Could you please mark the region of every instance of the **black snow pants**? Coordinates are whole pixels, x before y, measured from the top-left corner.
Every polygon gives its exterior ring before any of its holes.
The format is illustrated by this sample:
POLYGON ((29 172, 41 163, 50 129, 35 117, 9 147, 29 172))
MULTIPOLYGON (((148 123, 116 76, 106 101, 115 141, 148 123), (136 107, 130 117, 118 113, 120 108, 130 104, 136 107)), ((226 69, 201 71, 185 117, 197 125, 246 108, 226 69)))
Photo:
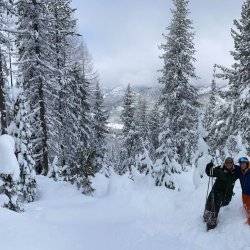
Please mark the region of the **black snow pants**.
POLYGON ((217 226, 217 222, 219 213, 221 207, 226 206, 228 205, 230 201, 225 201, 224 196, 225 198, 225 194, 216 192, 213 191, 215 190, 212 190, 209 195, 206 204, 205 211, 203 216, 204 220, 207 224, 207 230, 213 229, 217 226))

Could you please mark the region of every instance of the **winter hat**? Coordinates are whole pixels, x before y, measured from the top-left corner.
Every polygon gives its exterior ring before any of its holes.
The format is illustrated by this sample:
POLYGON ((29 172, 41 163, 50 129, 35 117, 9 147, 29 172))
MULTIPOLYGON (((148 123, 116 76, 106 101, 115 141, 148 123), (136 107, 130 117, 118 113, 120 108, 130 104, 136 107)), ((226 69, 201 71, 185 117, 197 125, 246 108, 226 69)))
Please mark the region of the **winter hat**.
POLYGON ((229 157, 227 157, 225 161, 225 164, 234 164, 234 162, 233 158, 229 157))
POLYGON ((247 157, 241 157, 239 160, 240 165, 242 163, 249 163, 249 161, 247 157))

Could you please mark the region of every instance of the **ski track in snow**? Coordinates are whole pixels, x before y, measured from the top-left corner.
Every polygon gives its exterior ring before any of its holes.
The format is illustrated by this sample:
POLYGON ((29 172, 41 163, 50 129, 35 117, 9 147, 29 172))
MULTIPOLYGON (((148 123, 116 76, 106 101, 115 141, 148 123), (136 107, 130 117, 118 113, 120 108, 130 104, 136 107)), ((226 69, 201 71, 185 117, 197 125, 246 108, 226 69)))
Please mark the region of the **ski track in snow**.
POLYGON ((27 205, 24 213, 17 214, 4 209, 0 209, 0 221, 1 249, 10 250, 97 250, 175 250, 205 250, 209 249, 245 250, 250 249, 250 227, 244 223, 245 219, 241 203, 239 183, 235 190, 236 194, 231 204, 221 210, 219 226, 214 230, 207 233, 201 217, 203 209, 206 189, 205 181, 198 189, 194 189, 191 175, 186 173, 185 182, 188 189, 180 192, 167 191, 161 188, 155 188, 142 178, 132 183, 125 177, 113 177, 108 185, 100 178, 99 183, 96 187, 101 189, 106 188, 105 192, 97 193, 97 197, 85 197, 68 184, 62 183, 56 183, 44 177, 38 177, 40 197, 38 201, 27 205))

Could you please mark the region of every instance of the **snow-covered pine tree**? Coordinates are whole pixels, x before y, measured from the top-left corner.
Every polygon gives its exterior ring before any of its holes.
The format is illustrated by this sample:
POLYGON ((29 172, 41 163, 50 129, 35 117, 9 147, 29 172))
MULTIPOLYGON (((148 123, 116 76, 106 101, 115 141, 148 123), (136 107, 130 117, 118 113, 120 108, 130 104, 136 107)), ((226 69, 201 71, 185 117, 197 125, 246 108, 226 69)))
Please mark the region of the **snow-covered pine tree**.
POLYGON ((8 20, 7 18, 10 6, 10 5, 9 1, 3 0, 1 0, 0 3, 0 115, 1 119, 0 120, 1 124, 0 130, 1 128, 1 134, 5 134, 6 133, 7 125, 7 109, 6 98, 7 82, 8 70, 6 61, 7 59, 7 50, 9 46, 10 42, 10 40, 5 30, 6 29, 8 28, 8 20))
POLYGON ((148 108, 146 100, 142 97, 140 96, 136 106, 134 107, 136 108, 135 113, 135 122, 136 128, 139 134, 140 138, 144 141, 148 139, 149 130, 148 132, 149 127, 148 122, 149 124, 148 117, 148 108))
POLYGON ((90 99, 91 95, 90 86, 91 82, 87 75, 86 66, 86 58, 84 57, 84 61, 80 64, 81 68, 80 80, 78 83, 78 93, 79 94, 75 95, 76 103, 80 107, 78 115, 79 125, 79 146, 77 152, 78 153, 77 158, 78 168, 79 166, 82 172, 77 180, 77 184, 80 188, 84 194, 90 194, 95 190, 91 187, 91 183, 90 178, 94 176, 95 169, 94 162, 94 152, 92 148, 91 149, 91 144, 93 140, 93 120, 91 114, 91 110, 90 99))
MULTIPOLYGON (((14 85, 14 69, 13 65, 15 58, 16 51, 15 50, 15 33, 7 31, 6 30, 7 36, 8 44, 7 48, 8 60, 9 80, 10 86, 12 89, 14 85)), ((14 0, 8 0, 6 1, 7 15, 7 27, 9 27, 5 30, 11 29, 15 29, 15 9, 14 0)), ((13 98, 13 93, 10 94, 11 98, 13 98)))
POLYGON ((122 146, 120 156, 121 156, 120 163, 120 167, 119 174, 124 174, 128 172, 131 176, 132 174, 132 168, 135 167, 135 151, 138 140, 138 134, 136 133, 135 126, 135 99, 134 94, 130 85, 128 85, 123 102, 123 110, 121 116, 121 120, 123 124, 122 137, 122 146))
MULTIPOLYGON (((78 101, 76 104, 76 98, 79 94, 78 86, 80 79, 80 74, 81 70, 79 65, 77 64, 71 66, 71 67, 67 72, 67 77, 65 86, 64 91, 65 95, 64 98, 64 102, 65 106, 64 107, 63 128, 65 131, 60 133, 64 133, 64 138, 62 139, 64 144, 63 153, 64 162, 60 163, 57 170, 60 179, 71 182, 73 185, 76 181, 74 175, 75 170, 74 167, 77 161, 77 153, 79 146, 79 120, 78 115, 79 117, 79 111, 81 107, 78 101), (72 124, 66 128, 67 124, 72 124)), ((53 175, 57 175, 55 172, 53 175)))
POLYGON ((211 83, 211 90, 209 96, 209 100, 208 105, 206 108, 204 116, 203 125, 206 131, 209 133, 211 129, 211 126, 215 119, 216 110, 217 106, 216 107, 217 102, 217 98, 218 92, 216 84, 216 67, 214 67, 213 78, 212 82, 211 83))
POLYGON ((77 161, 82 164, 86 161, 92 164, 88 164, 88 168, 92 170, 86 172, 94 173, 94 168, 93 163, 94 157, 93 150, 91 146, 93 139, 94 132, 93 129, 94 126, 93 121, 93 116, 91 108, 92 104, 91 99, 93 100, 93 85, 96 81, 97 77, 96 73, 94 69, 91 57, 87 47, 84 43, 80 43, 78 47, 78 59, 76 58, 79 71, 79 77, 77 83, 75 95, 74 97, 75 103, 78 107, 78 111, 77 115, 79 124, 79 133, 78 140, 79 144, 77 161))
POLYGON ((1 134, 5 134, 6 132, 7 124, 7 120, 6 113, 7 115, 6 106, 6 70, 5 72, 6 67, 5 62, 6 64, 5 58, 3 52, 3 50, 0 46, 0 104, 1 122, 1 134))
POLYGON ((135 120, 135 133, 138 135, 136 136, 138 139, 135 148, 135 164, 136 170, 137 168, 140 173, 147 173, 151 172, 152 168, 152 161, 150 157, 150 148, 149 131, 148 110, 146 100, 141 97, 140 96, 137 104, 136 107, 134 122, 135 120))
POLYGON ((21 208, 18 199, 19 192, 18 188, 18 184, 16 180, 14 180, 12 175, 0 173, 0 202, 3 207, 7 208, 16 212, 20 212, 21 210, 21 208))
POLYGON ((191 85, 191 79, 196 78, 194 64, 195 60, 194 55, 195 51, 194 46, 194 36, 192 22, 189 17, 188 0, 174 0, 174 9, 172 9, 172 19, 169 27, 167 28, 168 34, 164 35, 166 42, 159 47, 164 51, 162 57, 164 64, 162 71, 162 76, 159 81, 163 86, 162 91, 161 102, 163 106, 163 122, 162 131, 160 135, 160 145, 158 149, 158 159, 156 168, 161 168, 161 173, 162 177, 158 178, 160 180, 158 184, 160 185, 164 182, 167 187, 174 188, 173 181, 163 181, 163 176, 165 177, 179 171, 178 163, 183 167, 192 164, 192 157, 197 147, 198 133, 198 96, 197 89, 191 85))
POLYGON ((231 120, 237 121, 232 131, 235 136, 239 135, 243 138, 243 143, 246 147, 250 147, 250 70, 249 66, 250 58, 250 32, 249 28, 250 24, 250 1, 246 0, 243 5, 242 9, 241 18, 239 21, 235 20, 235 25, 237 30, 232 30, 232 35, 234 39, 235 50, 232 54, 236 63, 234 66, 237 72, 237 76, 238 78, 236 82, 231 82, 231 90, 236 89, 236 93, 237 93, 235 102, 233 104, 233 116, 231 120))
POLYGON ((206 135, 206 141, 209 146, 209 151, 211 155, 215 158, 217 162, 221 162, 228 154, 226 147, 227 143, 227 140, 230 132, 229 130, 228 123, 231 110, 230 105, 230 104, 225 97, 219 93, 216 99, 216 109, 214 109, 214 113, 213 115, 214 119, 210 125, 206 135))
POLYGON ((94 161, 94 172, 96 173, 100 171, 107 175, 108 173, 108 163, 106 160, 107 153, 106 150, 106 141, 108 132, 107 123, 108 115, 105 109, 104 104, 104 100, 100 85, 97 81, 94 96, 93 117, 94 130, 93 133, 94 138, 93 141, 94 161))
MULTIPOLYGON (((51 165, 50 176, 57 180, 61 179, 69 182, 77 186, 84 194, 91 194, 93 191, 90 179, 94 174, 94 152, 92 147, 93 143, 93 120, 91 110, 91 105, 92 93, 91 86, 95 78, 95 73, 93 70, 92 62, 86 46, 78 40, 72 37, 67 41, 69 42, 68 51, 65 49, 66 55, 64 65, 61 70, 64 74, 60 76, 60 79, 62 86, 58 89, 60 93, 61 104, 56 105, 56 110, 62 112, 58 107, 63 106, 63 115, 61 112, 61 121, 58 126, 62 129, 59 132, 60 138, 59 143, 61 143, 59 154, 59 158, 55 157, 51 165)), ((73 37, 75 33, 71 33, 73 37)))
POLYGON ((66 87, 68 75, 67 76, 68 71, 71 66, 72 62, 71 56, 72 48, 72 40, 76 35, 76 21, 73 16, 74 14, 74 9, 71 8, 71 0, 52 0, 48 2, 48 7, 50 12, 51 18, 50 30, 51 34, 50 38, 51 38, 52 49, 55 51, 55 57, 53 61, 53 65, 57 70, 57 74, 54 74, 53 80, 55 85, 58 86, 54 95, 57 98, 54 98, 54 107, 52 111, 54 113, 53 117, 54 121, 54 132, 51 137, 51 145, 53 145, 52 149, 54 152, 52 167, 54 168, 55 158, 58 166, 64 167, 66 163, 66 149, 67 145, 65 139, 67 133, 68 125, 68 116, 71 114, 66 114, 60 110, 66 110, 68 103, 65 101, 70 93, 67 93, 68 88, 66 87))
POLYGON ((156 103, 153 108, 149 113, 149 119, 148 123, 149 129, 150 150, 150 154, 152 159, 155 159, 156 153, 156 151, 159 146, 159 138, 161 127, 161 116, 158 103, 156 103))
POLYGON ((37 172, 47 175, 49 170, 49 161, 51 157, 49 150, 50 148, 50 135, 54 132, 52 112, 56 90, 57 88, 51 78, 55 73, 55 69, 51 66, 52 58, 56 57, 50 43, 51 39, 50 25, 51 17, 48 7, 48 0, 36 0, 32 1, 22 0, 17 0, 16 4, 17 10, 17 41, 16 41, 19 53, 19 70, 22 77, 22 83, 24 90, 25 96, 28 100, 32 108, 32 128, 31 126, 33 141, 33 154, 36 165, 37 172))
POLYGON ((65 151, 67 161, 65 166, 61 173, 63 179, 77 185, 78 188, 81 189, 84 194, 90 194, 92 191, 90 177, 94 175, 93 158, 93 152, 91 148, 92 132, 91 126, 92 124, 92 120, 90 112, 89 93, 89 83, 86 81, 81 64, 76 63, 69 72, 68 75, 69 77, 67 87, 68 98, 67 99, 68 105, 65 111, 68 116, 68 122, 73 125, 68 128, 65 143, 68 145, 65 151))
POLYGON ((156 151, 156 160, 153 167, 153 172, 152 174, 154 179, 157 186, 162 186, 162 185, 170 189, 176 189, 176 185, 173 176, 173 174, 180 174, 182 170, 181 166, 180 165, 177 161, 178 157, 176 151, 177 153, 177 150, 173 142, 172 137, 173 136, 172 132, 169 127, 170 121, 165 119, 164 118, 164 123, 162 129, 162 131, 159 136, 159 147, 156 151))
MULTIPOLYGON (((250 22, 250 0, 245 0, 242 7, 241 18, 234 21, 235 29, 232 29, 232 36, 234 40, 234 45, 235 49, 231 53, 235 61, 231 69, 219 66, 223 73, 218 76, 228 80, 230 89, 227 94, 227 102, 224 108, 227 110, 226 129, 217 134, 220 138, 224 138, 224 145, 229 151, 232 154, 238 153, 241 150, 245 150, 240 147, 248 148, 250 145, 250 70, 249 66, 250 56, 250 28, 249 30, 250 22)), ((219 127, 222 124, 218 124, 219 127)))
POLYGON ((22 202, 31 202, 35 200, 37 188, 35 176, 35 163, 32 157, 32 149, 31 138, 32 134, 30 130, 30 122, 29 117, 30 111, 30 107, 24 97, 23 93, 21 91, 17 98, 14 108, 14 118, 9 127, 8 128, 8 133, 14 137, 15 141, 16 151, 15 153, 19 164, 20 170, 19 190, 21 197, 20 197, 22 202))
POLYGON ((228 113, 229 111, 229 107, 222 92, 217 88, 216 81, 216 65, 214 68, 214 74, 213 79, 211 84, 211 88, 208 105, 205 107, 205 111, 202 123, 201 122, 199 131, 204 130, 202 134, 204 140, 209 146, 209 153, 215 158, 218 163, 225 157, 226 157, 225 152, 223 152, 225 146, 226 140, 225 142, 226 137, 221 137, 220 134, 227 134, 226 130, 227 126, 226 127, 228 113))
POLYGON ((121 116, 121 120, 123 123, 123 134, 126 136, 133 127, 134 125, 135 106, 135 100, 134 93, 132 89, 130 84, 129 84, 126 90, 125 95, 123 101, 123 110, 121 116))
POLYGON ((15 39, 16 35, 15 30, 15 6, 13 0, 6 0, 1 2, 0 7, 6 10, 2 13, 0 18, 1 20, 1 30, 0 32, 4 42, 2 45, 4 61, 5 61, 5 71, 4 69, 5 77, 5 83, 4 92, 5 106, 6 111, 4 124, 8 127, 10 123, 13 119, 13 108, 15 100, 15 91, 14 87, 15 81, 15 70, 14 63, 16 60, 16 54, 15 39))

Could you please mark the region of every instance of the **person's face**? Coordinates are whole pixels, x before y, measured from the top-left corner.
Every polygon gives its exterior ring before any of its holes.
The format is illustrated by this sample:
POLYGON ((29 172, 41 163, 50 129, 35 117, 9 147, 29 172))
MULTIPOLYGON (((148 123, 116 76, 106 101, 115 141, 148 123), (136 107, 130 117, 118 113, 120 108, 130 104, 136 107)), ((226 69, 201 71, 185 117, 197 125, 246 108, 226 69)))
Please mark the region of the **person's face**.
POLYGON ((241 169, 245 170, 246 169, 248 168, 248 164, 246 163, 241 163, 240 165, 241 169))
POLYGON ((234 163, 232 162, 226 162, 225 165, 226 168, 230 170, 231 169, 234 167, 234 163))

